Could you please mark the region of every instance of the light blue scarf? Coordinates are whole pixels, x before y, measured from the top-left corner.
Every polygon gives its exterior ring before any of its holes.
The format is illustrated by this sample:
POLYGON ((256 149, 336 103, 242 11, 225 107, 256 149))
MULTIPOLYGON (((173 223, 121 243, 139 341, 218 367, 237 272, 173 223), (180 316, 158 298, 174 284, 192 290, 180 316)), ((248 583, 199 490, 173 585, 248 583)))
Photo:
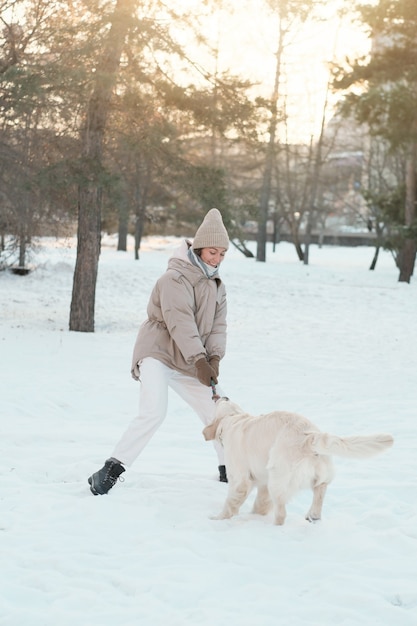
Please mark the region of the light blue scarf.
POLYGON ((203 262, 201 258, 195 253, 191 246, 188 251, 188 256, 190 260, 195 266, 200 267, 208 278, 212 278, 218 276, 218 267, 213 267, 203 262))

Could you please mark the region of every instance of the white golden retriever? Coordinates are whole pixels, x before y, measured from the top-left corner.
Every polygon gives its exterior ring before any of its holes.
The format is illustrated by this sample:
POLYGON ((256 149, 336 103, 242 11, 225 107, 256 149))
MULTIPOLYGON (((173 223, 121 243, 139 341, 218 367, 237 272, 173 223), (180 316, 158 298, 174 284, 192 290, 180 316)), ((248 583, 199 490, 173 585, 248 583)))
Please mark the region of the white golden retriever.
POLYGON ((220 398, 216 403, 216 418, 202 431, 206 440, 217 439, 224 447, 228 479, 228 493, 222 512, 213 519, 225 519, 236 515, 253 487, 258 487, 252 513, 266 515, 273 506, 275 524, 283 525, 286 517, 286 505, 294 494, 301 489, 311 488, 313 492, 312 504, 306 516, 307 520, 313 522, 320 519, 326 490, 334 475, 331 455, 356 458, 366 458, 377 454, 392 446, 393 438, 388 434, 342 437, 323 433, 309 420, 297 414, 278 411, 253 417, 227 398, 220 398))

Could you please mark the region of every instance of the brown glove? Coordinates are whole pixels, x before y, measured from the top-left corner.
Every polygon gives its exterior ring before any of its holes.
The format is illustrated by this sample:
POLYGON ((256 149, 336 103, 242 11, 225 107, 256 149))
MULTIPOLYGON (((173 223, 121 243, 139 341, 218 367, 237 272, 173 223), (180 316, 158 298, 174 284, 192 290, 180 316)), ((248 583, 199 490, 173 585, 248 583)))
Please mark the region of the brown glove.
POLYGON ((213 368, 204 356, 196 362, 195 365, 197 372, 197 378, 203 385, 207 386, 211 386, 211 379, 217 385, 217 377, 215 372, 213 368))
MULTIPOLYGON (((220 357, 216 355, 212 355, 214 356, 210 356, 208 361, 214 372, 216 377, 216 379, 218 379, 219 373, 219 369, 220 357)), ((217 380, 214 382, 218 382, 217 380)))
POLYGON ((141 380, 140 379, 140 374, 139 363, 136 363, 132 369, 131 370, 131 374, 133 379, 137 381, 141 380))

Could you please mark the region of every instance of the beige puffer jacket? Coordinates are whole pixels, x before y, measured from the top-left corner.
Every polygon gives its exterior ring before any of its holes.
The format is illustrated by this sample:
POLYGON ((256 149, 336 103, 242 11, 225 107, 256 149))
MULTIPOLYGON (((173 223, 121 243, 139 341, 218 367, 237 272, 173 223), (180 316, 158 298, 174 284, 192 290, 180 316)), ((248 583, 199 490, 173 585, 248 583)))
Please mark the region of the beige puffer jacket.
POLYGON ((219 278, 208 278, 202 269, 194 265, 186 255, 191 243, 184 240, 178 251, 170 258, 166 272, 158 279, 152 291, 147 309, 148 318, 140 327, 134 348, 132 363, 132 375, 137 381, 138 377, 134 372, 135 366, 146 357, 152 357, 164 363, 169 367, 194 377, 198 376, 194 363, 204 355, 224 357, 226 345, 226 321, 227 307, 225 286, 219 278))

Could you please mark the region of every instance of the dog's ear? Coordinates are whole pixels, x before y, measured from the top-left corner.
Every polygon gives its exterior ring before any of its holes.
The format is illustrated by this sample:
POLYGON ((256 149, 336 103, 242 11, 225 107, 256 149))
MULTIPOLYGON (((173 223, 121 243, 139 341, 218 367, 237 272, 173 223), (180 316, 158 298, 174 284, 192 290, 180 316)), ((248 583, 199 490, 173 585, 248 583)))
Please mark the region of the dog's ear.
POLYGON ((216 435, 217 425, 214 421, 213 423, 206 426, 202 432, 204 437, 206 441, 214 440, 216 435))

